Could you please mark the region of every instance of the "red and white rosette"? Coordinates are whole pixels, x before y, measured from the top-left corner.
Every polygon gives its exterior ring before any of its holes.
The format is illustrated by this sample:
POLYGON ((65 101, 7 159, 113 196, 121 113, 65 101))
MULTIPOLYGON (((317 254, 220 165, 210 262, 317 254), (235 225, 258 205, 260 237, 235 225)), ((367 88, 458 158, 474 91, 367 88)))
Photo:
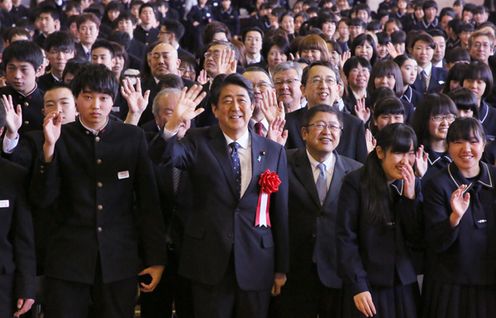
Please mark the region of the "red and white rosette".
POLYGON ((278 191, 281 181, 279 177, 276 172, 272 172, 268 169, 262 173, 259 178, 260 191, 258 200, 257 209, 256 213, 255 226, 261 227, 263 226, 267 227, 271 227, 269 212, 270 206, 270 194, 278 191))

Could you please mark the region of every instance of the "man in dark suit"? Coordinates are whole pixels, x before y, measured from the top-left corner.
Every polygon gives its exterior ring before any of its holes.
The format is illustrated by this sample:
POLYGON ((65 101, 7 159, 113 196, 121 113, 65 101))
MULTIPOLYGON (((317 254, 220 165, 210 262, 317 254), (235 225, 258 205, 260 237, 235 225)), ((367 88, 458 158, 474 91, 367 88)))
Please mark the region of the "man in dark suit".
POLYGON ((140 284, 142 292, 151 292, 160 280, 165 265, 165 229, 158 207, 159 201, 152 164, 147 154, 144 132, 138 128, 108 118, 117 92, 118 84, 112 72, 102 65, 92 64, 84 67, 71 84, 80 116, 75 122, 62 125, 61 114, 56 111, 45 116, 43 151, 36 163, 31 186, 32 202, 41 209, 57 202, 58 208, 52 215, 55 225, 47 244, 45 275, 46 317, 77 317, 86 318, 91 304, 93 309, 91 317, 133 317, 138 275, 150 276, 148 282, 144 279, 140 284))
MULTIPOLYGON (((302 92, 307 101, 307 106, 291 113, 286 116, 286 127, 289 136, 286 145, 286 149, 299 148, 304 147, 304 142, 300 133, 303 119, 309 108, 319 104, 333 105, 338 95, 338 74, 330 64, 323 62, 315 62, 305 69, 302 76, 302 92)), ((365 130, 362 122, 358 118, 346 113, 342 113, 343 123, 343 132, 341 141, 336 149, 338 153, 361 162, 364 162, 367 156, 367 151, 365 141, 365 130)))
POLYGON ((419 68, 419 73, 412 87, 419 92, 424 93, 439 93, 442 89, 445 83, 447 76, 447 70, 442 68, 434 67, 432 61, 436 44, 432 36, 426 33, 420 33, 413 39, 411 51, 413 58, 416 60, 419 68))
POLYGON ((288 282, 281 294, 281 308, 280 317, 319 317, 323 318, 340 317, 343 302, 342 283, 337 270, 336 229, 337 202, 342 180, 347 173, 360 167, 360 163, 340 155, 335 150, 340 141, 343 123, 341 119, 342 113, 325 105, 316 105, 307 112, 302 130, 302 135, 307 147, 288 151, 289 205, 290 251, 291 270, 288 276, 288 282))
POLYGON ((179 143, 175 136, 181 122, 199 115, 203 109, 194 109, 206 93, 200 94, 202 87, 194 85, 178 103, 164 130, 164 136, 168 141, 165 153, 165 162, 188 172, 193 186, 191 197, 194 207, 185 228, 179 269, 179 273, 192 280, 195 318, 210 317, 220 318, 241 317, 267 317, 271 291, 278 295, 286 280, 285 273, 289 270, 287 203, 287 165, 285 152, 282 146, 257 135, 247 128, 252 116, 254 97, 251 83, 238 74, 231 74, 212 88, 212 110, 220 125, 190 130, 179 143), (259 183, 268 184, 260 180, 270 173, 275 185, 278 178, 281 182, 268 197, 262 196, 259 183))
MULTIPOLYGON (((2 219, 0 226, 0 317, 18 317, 30 310, 33 304, 36 287, 35 283, 36 267, 32 220, 26 197, 26 171, 19 166, 0 158, 0 214, 2 219)), ((4 106, 0 101, 0 135, 6 122, 6 114, 4 106)))

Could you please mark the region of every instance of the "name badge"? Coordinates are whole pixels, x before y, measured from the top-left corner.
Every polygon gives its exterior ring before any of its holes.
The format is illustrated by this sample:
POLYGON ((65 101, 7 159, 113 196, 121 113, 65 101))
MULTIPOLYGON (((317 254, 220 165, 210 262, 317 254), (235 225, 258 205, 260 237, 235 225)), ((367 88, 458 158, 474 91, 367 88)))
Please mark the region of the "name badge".
POLYGON ((10 205, 9 200, 0 200, 0 208, 9 208, 10 205))
POLYGON ((119 106, 115 106, 113 107, 112 108, 112 112, 119 112, 120 111, 120 107, 119 106))
POLYGON ((125 179, 129 178, 129 171, 125 170, 127 171, 122 171, 118 172, 118 174, 117 175, 119 180, 125 179))

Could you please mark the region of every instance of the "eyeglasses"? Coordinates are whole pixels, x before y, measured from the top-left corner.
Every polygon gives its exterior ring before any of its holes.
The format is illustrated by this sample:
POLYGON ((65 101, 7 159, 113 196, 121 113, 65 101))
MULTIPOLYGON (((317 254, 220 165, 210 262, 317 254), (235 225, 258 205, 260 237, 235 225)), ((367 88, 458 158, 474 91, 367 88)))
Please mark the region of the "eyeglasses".
POLYGON ((47 52, 50 54, 56 55, 57 54, 61 53, 66 55, 72 53, 73 51, 74 50, 66 49, 51 49, 47 52))
POLYGON ((317 85, 325 82, 326 85, 330 86, 336 84, 336 80, 335 79, 331 77, 324 78, 318 77, 314 77, 316 78, 312 78, 311 81, 312 85, 317 85))
POLYGON ((318 122, 316 123, 315 123, 307 125, 308 128, 312 127, 319 132, 325 129, 329 129, 332 132, 338 132, 342 130, 342 127, 331 123, 318 122))
POLYGON ((490 43, 486 42, 480 43, 482 42, 474 42, 473 45, 473 47, 477 49, 481 48, 481 47, 485 49, 490 48, 493 46, 490 43))
POLYGON ((272 84, 268 83, 269 82, 260 81, 262 82, 254 83, 253 82, 253 87, 255 88, 259 88, 261 90, 266 90, 273 87, 272 84))
POLYGON ((221 51, 208 51, 204 53, 204 56, 206 59, 212 57, 214 59, 216 59, 220 57, 221 53, 221 51))
POLYGON ((447 114, 445 115, 435 115, 431 117, 431 120, 437 123, 439 123, 445 120, 449 122, 449 123, 453 122, 456 118, 456 116, 452 114, 447 114))
POLYGON ((275 86, 283 86, 285 84, 289 86, 290 86, 294 83, 296 83, 300 82, 300 80, 296 78, 292 79, 282 80, 277 80, 274 82, 275 86))

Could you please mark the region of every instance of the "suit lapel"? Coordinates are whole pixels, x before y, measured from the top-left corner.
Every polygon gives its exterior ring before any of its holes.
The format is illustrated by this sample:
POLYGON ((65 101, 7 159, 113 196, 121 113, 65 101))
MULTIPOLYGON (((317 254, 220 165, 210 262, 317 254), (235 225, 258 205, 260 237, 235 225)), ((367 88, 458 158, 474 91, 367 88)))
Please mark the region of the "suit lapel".
POLYGON ((266 159, 266 153, 267 149, 264 149, 264 143, 262 137, 258 136, 250 129, 251 145, 251 151, 252 173, 252 177, 246 192, 248 192, 250 188, 254 186, 256 187, 258 182, 259 176, 264 170, 266 167, 265 161, 266 159))
POLYGON ((211 137, 209 144, 211 148, 214 155, 218 161, 222 171, 226 178, 233 195, 237 196, 236 192, 235 181, 234 173, 233 173, 231 161, 230 161, 225 138, 222 132, 218 126, 213 126, 210 131, 211 137))
POLYGON ((339 155, 334 151, 335 159, 335 164, 331 182, 324 203, 324 205, 328 204, 338 199, 340 187, 342 180, 347 172, 344 167, 341 159, 339 155))
POLYGON ((312 168, 307 156, 305 149, 300 148, 295 155, 296 157, 294 171, 296 176, 300 182, 309 194, 312 199, 317 206, 321 206, 312 172, 312 168))

